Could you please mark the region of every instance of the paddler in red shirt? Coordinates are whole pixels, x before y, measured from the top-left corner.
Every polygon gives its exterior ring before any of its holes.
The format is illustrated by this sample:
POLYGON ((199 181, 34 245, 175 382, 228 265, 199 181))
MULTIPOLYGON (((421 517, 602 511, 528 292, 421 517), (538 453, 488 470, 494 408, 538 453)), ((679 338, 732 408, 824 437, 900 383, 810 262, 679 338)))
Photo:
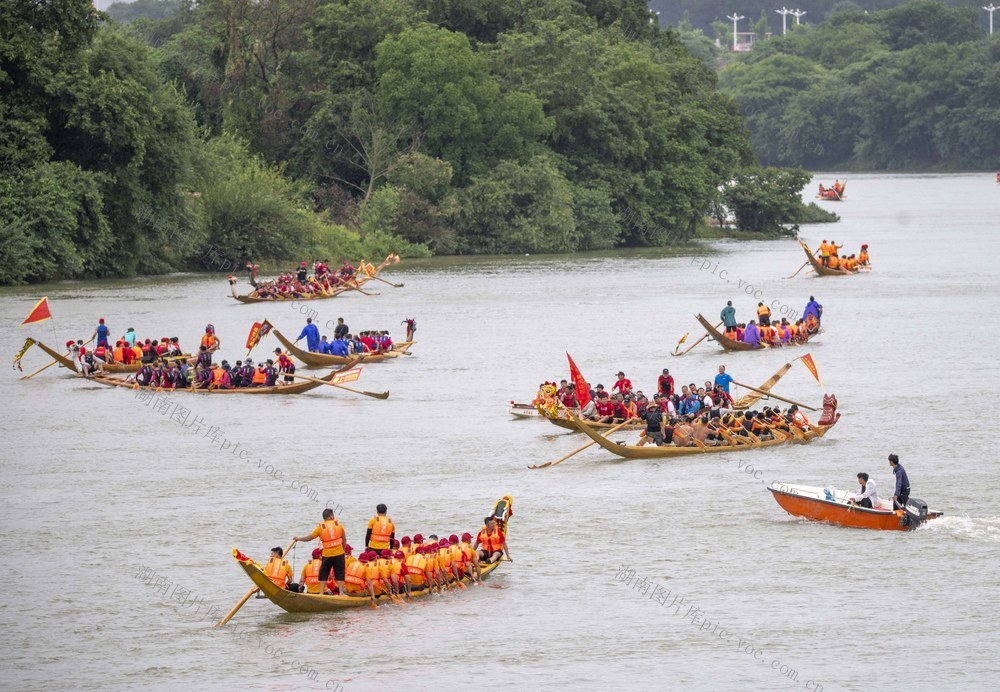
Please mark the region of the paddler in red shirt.
POLYGON ((601 423, 612 422, 615 412, 615 405, 608 396, 606 392, 602 392, 594 402, 597 414, 597 422, 601 423))
POLYGON ((568 384, 561 395, 561 402, 565 408, 574 408, 578 407, 578 403, 575 391, 575 386, 572 384, 568 384))

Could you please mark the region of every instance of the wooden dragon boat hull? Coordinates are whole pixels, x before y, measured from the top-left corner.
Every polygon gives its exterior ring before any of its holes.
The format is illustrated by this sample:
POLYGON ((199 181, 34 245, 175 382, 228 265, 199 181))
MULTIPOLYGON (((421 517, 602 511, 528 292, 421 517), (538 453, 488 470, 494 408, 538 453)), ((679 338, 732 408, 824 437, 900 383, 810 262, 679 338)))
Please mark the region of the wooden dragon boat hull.
MULTIPOLYGON (((210 394, 228 394, 263 395, 267 394, 288 395, 301 394, 323 385, 319 382, 307 381, 260 387, 244 387, 229 389, 189 388, 168 389, 159 387, 143 386, 116 377, 94 374, 87 379, 108 386, 125 388, 138 391, 143 390, 170 393, 210 394)), ((331 382, 338 372, 349 369, 360 361, 358 361, 318 379, 324 382, 331 382)))
POLYGON ((393 349, 387 352, 358 355, 340 356, 310 352, 296 346, 294 342, 290 340, 275 328, 271 331, 290 354, 307 365, 314 367, 325 367, 344 364, 359 356, 364 364, 381 362, 397 358, 403 355, 410 355, 406 352, 416 341, 406 341, 395 345, 393 349))
POLYGON ((810 339, 820 333, 821 328, 810 334, 806 341, 799 341, 786 343, 770 344, 761 343, 756 346, 740 341, 734 340, 715 328, 703 315, 697 314, 696 318, 712 339, 716 341, 725 351, 742 351, 759 350, 800 346, 807 344, 810 339))
POLYGON ((929 512, 922 500, 912 499, 907 502, 907 509, 892 510, 891 502, 885 503, 878 509, 858 507, 848 503, 848 492, 832 490, 827 497, 828 489, 817 487, 783 483, 775 481, 767 487, 777 503, 791 515, 815 521, 849 527, 879 530, 912 531, 926 521, 942 516, 944 512, 929 512))
POLYGON ((596 429, 578 418, 572 418, 578 429, 607 451, 626 459, 647 459, 670 458, 701 454, 731 452, 777 446, 792 442, 806 443, 823 436, 836 424, 840 416, 836 411, 836 397, 825 397, 824 416, 821 420, 829 420, 824 424, 811 425, 809 430, 796 434, 787 433, 777 434, 771 439, 734 437, 734 442, 718 445, 698 445, 690 447, 663 446, 659 447, 653 445, 641 446, 612 441, 606 438, 596 429), (832 399, 832 405, 827 402, 832 399))
MULTIPOLYGON (((351 608, 370 607, 371 600, 368 596, 336 595, 327 595, 292 592, 276 585, 267 578, 260 565, 233 549, 233 558, 264 596, 273 603, 288 612, 301 613, 335 612, 351 608)), ((511 496, 504 496, 495 504, 492 516, 496 516, 501 529, 506 536, 512 501, 511 496)), ((484 579, 494 572, 500 565, 500 561, 489 564, 480 564, 481 574, 484 579)), ((386 594, 381 594, 376 597, 376 604, 389 603, 392 599, 386 594)), ((428 589, 412 592, 411 597, 420 597, 431 593, 428 589)), ((469 583, 469 578, 463 578, 462 583, 469 583)))
POLYGON ((870 271, 872 267, 868 266, 860 267, 852 271, 844 270, 839 268, 835 269, 825 266, 817 259, 806 243, 799 239, 798 242, 804 251, 813 270, 820 276, 848 276, 870 271))
POLYGON ((334 298, 343 293, 356 290, 377 276, 384 269, 392 263, 388 257, 383 263, 373 269, 372 274, 364 273, 355 276, 346 284, 339 284, 330 289, 329 293, 323 294, 308 294, 297 297, 287 297, 281 296, 265 298, 246 295, 240 295, 236 293, 235 280, 231 278, 231 293, 233 298, 242 303, 247 304, 318 300, 334 298))

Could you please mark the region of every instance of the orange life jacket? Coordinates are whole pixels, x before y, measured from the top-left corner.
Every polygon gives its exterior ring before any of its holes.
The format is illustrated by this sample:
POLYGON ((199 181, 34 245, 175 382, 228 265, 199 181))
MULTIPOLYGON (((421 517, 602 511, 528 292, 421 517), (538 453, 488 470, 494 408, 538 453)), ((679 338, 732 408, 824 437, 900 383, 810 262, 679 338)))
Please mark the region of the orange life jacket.
POLYGON ((201 344, 208 349, 212 348, 217 344, 217 339, 214 334, 205 333, 201 340, 201 344))
POLYGON ((410 577, 412 586, 419 586, 426 583, 426 576, 425 569, 426 561, 423 555, 414 553, 407 557, 405 561, 407 572, 410 577))
POLYGON ((119 346, 114 349, 113 353, 113 357, 116 362, 120 363, 124 362, 124 351, 123 347, 119 346))
POLYGON ((758 316, 768 316, 771 314, 771 310, 765 305, 758 306, 757 312, 758 316))
POLYGON ((216 368, 212 372, 212 384, 223 384, 225 376, 227 373, 221 366, 216 368))
POLYGON ((452 562, 457 568, 460 573, 464 573, 465 554, 462 548, 459 544, 454 544, 450 546, 451 558, 452 562))
POLYGON ((829 262, 829 268, 838 268, 839 262, 839 258, 835 254, 831 256, 829 262))
POLYGON ((345 590, 352 593, 366 592, 367 587, 368 569, 368 565, 364 564, 359 561, 357 561, 347 567, 345 575, 345 590))
POLYGON ((323 522, 319 537, 322 543, 324 556, 329 557, 338 556, 344 554, 344 528, 336 519, 330 519, 323 522))
POLYGON ((488 533, 486 527, 483 526, 478 536, 482 548, 488 553, 500 552, 503 548, 503 540, 501 537, 499 529, 495 528, 493 534, 488 533))
POLYGON ((322 559, 314 559, 305 565, 303 570, 305 586, 308 593, 321 593, 321 588, 319 576, 322 559))
POLYGON ((867 251, 863 251, 859 254, 859 258, 858 258, 860 263, 867 263, 869 260, 869 255, 867 251))
POLYGON ((252 380, 252 384, 266 384, 267 378, 267 374, 266 369, 262 366, 255 369, 253 373, 252 380))
POLYGON ((285 588, 288 582, 290 569, 288 562, 284 559, 272 557, 265 567, 264 573, 273 583, 282 588, 285 588))
POLYGON ((394 531, 394 526, 391 520, 386 516, 376 515, 372 529, 369 546, 374 549, 385 549, 389 547, 389 541, 391 536, 394 531))

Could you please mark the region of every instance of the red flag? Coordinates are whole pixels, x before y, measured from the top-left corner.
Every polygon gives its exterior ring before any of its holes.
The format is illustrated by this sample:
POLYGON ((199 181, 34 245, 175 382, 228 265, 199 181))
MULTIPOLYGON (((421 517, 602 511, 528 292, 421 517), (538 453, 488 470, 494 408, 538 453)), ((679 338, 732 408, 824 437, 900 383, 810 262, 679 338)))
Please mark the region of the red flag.
POLYGON ((570 375, 575 387, 578 402, 581 408, 591 401, 589 385, 576 365, 571 356, 566 352, 570 369, 570 375))
POLYGON ((801 357, 801 360, 805 366, 816 380, 820 387, 822 387, 822 383, 818 374, 818 370, 811 354, 807 354, 801 357))
POLYGON ((51 319, 51 312, 50 312, 46 296, 39 300, 32 309, 29 314, 19 326, 27 324, 39 322, 51 319))
POLYGON ((255 322, 252 326, 247 338, 246 347, 249 353, 261 340, 265 336, 271 331, 272 326, 266 319, 262 322, 255 322))

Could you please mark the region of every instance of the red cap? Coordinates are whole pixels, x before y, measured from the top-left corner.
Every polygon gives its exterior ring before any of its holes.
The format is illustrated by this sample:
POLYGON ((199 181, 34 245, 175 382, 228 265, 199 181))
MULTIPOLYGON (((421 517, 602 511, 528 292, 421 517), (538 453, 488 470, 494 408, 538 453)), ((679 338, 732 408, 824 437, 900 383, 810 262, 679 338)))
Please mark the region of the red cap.
POLYGON ((105 321, 104 318, 100 318, 99 320, 99 324, 104 324, 105 321))
POLYGON ((459 540, 457 535, 453 534, 449 536, 448 541, 449 543, 454 544, 458 543, 459 540))
POLYGON ((390 550, 388 549, 385 549, 381 550, 380 555, 383 558, 388 558, 392 555, 390 550))
POLYGON ((344 550, 346 555, 347 554, 351 554, 353 552, 353 548, 349 544, 345 544, 344 550))
POLYGON ((462 541, 467 541, 471 540, 472 537, 470 533, 467 532, 462 534, 462 541))
POLYGON ((316 559, 321 557, 322 551, 320 548, 317 548, 312 551, 312 559, 316 559))
POLYGON ((413 542, 418 543, 422 543, 424 539, 423 538, 422 534, 416 533, 413 537, 413 542))
POLYGON ((395 549, 400 547, 400 541, 394 539, 392 542, 392 548, 395 549))
POLYGON ((75 343, 75 341, 71 340, 70 340, 66 342, 66 346, 67 348, 71 348, 75 343))
POLYGON ((408 536, 404 536, 402 539, 401 543, 404 545, 409 545, 411 542, 411 538, 408 536))
POLYGON ((358 561, 362 563, 366 563, 369 562, 369 555, 367 552, 363 553, 358 557, 358 561))
POLYGON ((394 555, 395 558, 401 560, 405 558, 404 552, 400 551, 396 551, 394 555))
POLYGON ((303 261, 300 266, 307 266, 307 262, 303 261))

